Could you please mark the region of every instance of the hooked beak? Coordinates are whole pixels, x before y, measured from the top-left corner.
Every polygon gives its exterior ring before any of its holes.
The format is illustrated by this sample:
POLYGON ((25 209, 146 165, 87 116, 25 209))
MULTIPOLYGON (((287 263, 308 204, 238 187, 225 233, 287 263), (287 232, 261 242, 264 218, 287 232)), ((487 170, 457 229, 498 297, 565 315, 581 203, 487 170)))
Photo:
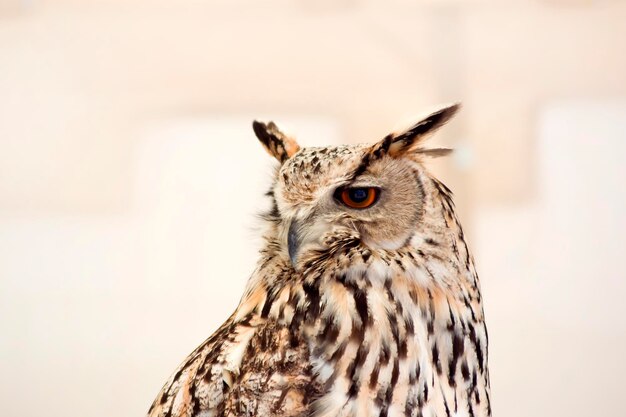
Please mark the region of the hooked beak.
POLYGON ((294 219, 291 223, 288 232, 287 240, 288 246, 288 254, 293 267, 296 267, 298 251, 300 247, 302 242, 301 231, 300 232, 301 226, 299 221, 294 219))
POLYGON ((303 254, 300 252, 306 252, 310 249, 316 248, 322 251, 328 244, 328 242, 323 243, 325 235, 333 231, 336 232, 332 239, 339 239, 340 242, 346 239, 353 241, 356 231, 352 225, 344 224, 340 221, 336 219, 331 224, 327 220, 311 214, 305 218, 295 218, 290 222, 287 234, 287 246, 289 259, 294 269, 298 271, 298 258, 303 254), (341 233, 341 229, 345 229, 344 233, 341 233))

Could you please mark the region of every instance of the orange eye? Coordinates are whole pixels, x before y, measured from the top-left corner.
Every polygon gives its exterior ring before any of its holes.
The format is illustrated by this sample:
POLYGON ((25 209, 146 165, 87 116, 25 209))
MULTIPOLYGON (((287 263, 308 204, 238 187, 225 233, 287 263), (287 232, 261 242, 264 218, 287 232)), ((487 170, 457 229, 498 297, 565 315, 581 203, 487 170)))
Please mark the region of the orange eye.
POLYGON ((338 190, 337 197, 342 203, 351 208, 360 209, 364 209, 372 206, 377 201, 379 193, 379 189, 374 187, 355 187, 353 188, 345 188, 338 190))

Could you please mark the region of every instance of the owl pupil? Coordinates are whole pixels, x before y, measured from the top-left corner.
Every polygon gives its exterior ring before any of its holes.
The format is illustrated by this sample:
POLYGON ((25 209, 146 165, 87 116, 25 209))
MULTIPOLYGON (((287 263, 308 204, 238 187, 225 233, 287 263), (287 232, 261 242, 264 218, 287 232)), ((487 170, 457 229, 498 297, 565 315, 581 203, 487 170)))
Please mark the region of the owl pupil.
POLYGON ((355 188, 357 189, 352 189, 350 192, 350 197, 353 201, 357 202, 361 202, 365 201, 368 196, 368 193, 366 189, 360 188, 355 188))

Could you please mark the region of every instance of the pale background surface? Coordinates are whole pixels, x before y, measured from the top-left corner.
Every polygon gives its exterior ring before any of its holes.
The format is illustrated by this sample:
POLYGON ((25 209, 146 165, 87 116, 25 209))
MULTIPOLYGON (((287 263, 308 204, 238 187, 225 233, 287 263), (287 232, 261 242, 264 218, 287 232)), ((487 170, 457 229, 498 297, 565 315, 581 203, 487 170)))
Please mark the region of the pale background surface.
POLYGON ((626 272, 626 186, 626 2, 605 0, 456 0, 330 1, 0 0, 0 376, 0 415, 9 417, 72 416, 80 417, 141 416, 175 366, 232 312, 255 262, 257 213, 262 209, 273 163, 253 137, 249 122, 255 117, 278 119, 306 145, 374 141, 440 103, 461 100, 465 110, 439 136, 436 143, 456 147, 456 155, 431 166, 453 190, 481 273, 489 329, 494 416, 622 415, 623 376, 626 372, 626 272))

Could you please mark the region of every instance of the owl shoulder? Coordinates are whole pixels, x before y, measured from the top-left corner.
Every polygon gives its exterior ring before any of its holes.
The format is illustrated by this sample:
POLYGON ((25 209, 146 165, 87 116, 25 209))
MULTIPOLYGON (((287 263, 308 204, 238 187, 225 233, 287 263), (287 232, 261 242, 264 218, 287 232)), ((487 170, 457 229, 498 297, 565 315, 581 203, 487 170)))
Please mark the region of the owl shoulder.
POLYGON ((321 394, 321 387, 317 385, 311 370, 308 347, 298 332, 274 321, 251 316, 236 322, 232 317, 209 338, 187 357, 164 386, 148 412, 148 417, 209 417, 221 415, 261 415, 292 416, 300 415, 307 410, 311 402, 321 394))

